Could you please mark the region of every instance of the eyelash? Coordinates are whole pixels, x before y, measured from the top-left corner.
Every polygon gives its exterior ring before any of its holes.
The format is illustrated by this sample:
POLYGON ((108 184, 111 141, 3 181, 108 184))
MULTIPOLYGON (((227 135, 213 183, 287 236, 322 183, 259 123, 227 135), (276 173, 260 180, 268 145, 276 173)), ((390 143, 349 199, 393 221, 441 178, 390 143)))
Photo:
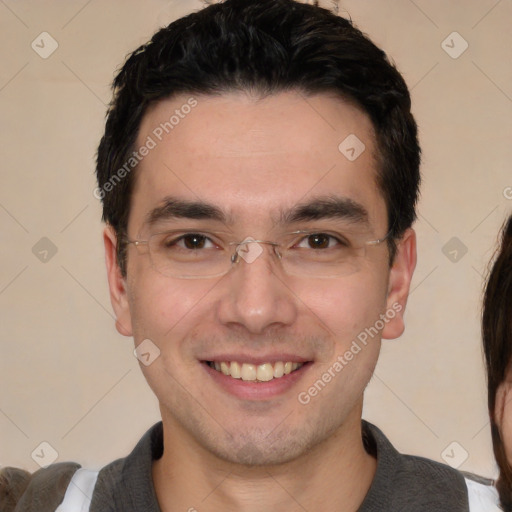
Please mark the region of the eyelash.
MULTIPOLYGON (((344 237, 326 232, 319 231, 317 232, 312 232, 304 233, 302 237, 295 242, 292 247, 300 246, 303 243, 310 237, 315 236, 325 236, 329 238, 329 245, 324 249, 328 249, 332 248, 331 240, 334 240, 335 244, 345 247, 351 246, 350 244, 344 237)), ((209 242, 215 246, 220 246, 213 239, 206 234, 190 232, 189 233, 185 233, 177 237, 170 240, 164 240, 162 245, 167 248, 173 246, 177 246, 182 241, 184 245, 186 239, 190 237, 196 237, 209 242)), ((188 249, 182 245, 180 247, 184 249, 188 249)))

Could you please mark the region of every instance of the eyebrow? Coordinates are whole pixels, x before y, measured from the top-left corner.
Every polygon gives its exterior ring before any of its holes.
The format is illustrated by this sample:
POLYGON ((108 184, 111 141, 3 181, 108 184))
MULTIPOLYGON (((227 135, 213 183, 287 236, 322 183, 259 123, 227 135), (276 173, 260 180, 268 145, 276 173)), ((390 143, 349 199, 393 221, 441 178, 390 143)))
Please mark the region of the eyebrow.
MULTIPOLYGON (((365 225, 369 225, 369 215, 367 209, 359 203, 349 198, 337 196, 322 196, 297 205, 288 210, 282 211, 279 217, 278 224, 289 224, 326 219, 338 219, 365 225)), ((145 223, 151 226, 159 222, 175 219, 211 220, 231 225, 234 221, 220 207, 201 201, 193 201, 169 197, 165 197, 161 204, 149 212, 146 216, 145 223)))
POLYGON ((179 199, 171 197, 166 197, 159 206, 150 211, 146 216, 145 223, 150 226, 162 221, 181 218, 188 219, 203 220, 207 219, 227 223, 228 220, 226 215, 219 207, 200 201, 194 201, 179 199))
POLYGON ((281 222, 286 223, 293 223, 326 219, 335 219, 344 220, 355 223, 369 225, 369 215, 367 209, 359 203, 349 198, 337 196, 328 196, 324 197, 315 198, 308 202, 297 205, 290 210, 282 213, 281 222))

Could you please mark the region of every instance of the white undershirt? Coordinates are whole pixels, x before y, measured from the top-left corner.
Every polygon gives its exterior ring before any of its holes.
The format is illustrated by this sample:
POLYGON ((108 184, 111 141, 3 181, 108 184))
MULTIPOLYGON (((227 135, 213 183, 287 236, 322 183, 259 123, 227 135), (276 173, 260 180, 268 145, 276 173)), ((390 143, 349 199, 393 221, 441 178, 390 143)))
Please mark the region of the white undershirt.
POLYGON ((499 506, 499 498, 496 489, 492 486, 482 484, 470 479, 464 478, 468 489, 468 493, 470 512, 499 512, 503 510, 499 506))

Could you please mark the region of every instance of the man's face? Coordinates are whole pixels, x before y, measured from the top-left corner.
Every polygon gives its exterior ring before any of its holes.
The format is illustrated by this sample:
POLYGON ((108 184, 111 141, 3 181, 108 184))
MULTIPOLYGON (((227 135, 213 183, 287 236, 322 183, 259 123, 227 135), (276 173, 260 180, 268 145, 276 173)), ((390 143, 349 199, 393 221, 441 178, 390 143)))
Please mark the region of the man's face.
MULTIPOLYGON (((378 358, 381 338, 400 335, 403 323, 396 302, 403 306, 414 263, 414 236, 404 246, 400 245, 395 265, 390 273, 387 243, 367 245, 350 272, 334 277, 314 277, 297 272, 288 276, 269 244, 259 244, 256 260, 240 258, 223 277, 187 279, 165 275, 155 269, 146 249, 129 245, 126 281, 111 265, 110 284, 121 333, 134 336, 136 346, 148 338, 160 351, 160 356, 142 370, 160 403, 164 425, 174 430, 183 440, 233 462, 258 464, 290 461, 344 428, 359 428, 363 392, 378 358), (230 371, 235 361, 246 380, 227 375, 213 368, 225 362, 230 371), (268 377, 279 375, 266 382, 250 381, 253 367, 266 363, 261 372, 268 377), (297 370, 279 377, 283 363, 302 363, 297 370), (393 309, 384 323, 379 316, 393 309)), ((325 94, 306 98, 293 91, 258 100, 243 94, 226 94, 218 97, 196 96, 197 105, 159 141, 155 134, 177 109, 183 113, 189 95, 158 102, 144 117, 135 147, 140 148, 150 137, 157 143, 137 167, 128 228, 129 239, 146 240, 153 234, 176 229, 197 233, 228 232, 231 240, 253 239, 280 242, 284 233, 305 230, 329 234, 349 231, 363 240, 372 241, 387 235, 387 214, 384 200, 376 185, 375 141, 371 121, 359 109, 325 94), (362 147, 354 136, 366 146, 356 159, 352 158, 362 147), (350 135, 348 147, 337 148, 350 135)), ((298 250, 331 250, 340 243, 334 239, 312 237, 289 249, 292 259, 298 250)), ((208 240, 202 250, 222 250, 208 240)), ((195 250, 181 240, 181 250, 195 250)), ((113 238, 107 227, 107 246, 113 238)))

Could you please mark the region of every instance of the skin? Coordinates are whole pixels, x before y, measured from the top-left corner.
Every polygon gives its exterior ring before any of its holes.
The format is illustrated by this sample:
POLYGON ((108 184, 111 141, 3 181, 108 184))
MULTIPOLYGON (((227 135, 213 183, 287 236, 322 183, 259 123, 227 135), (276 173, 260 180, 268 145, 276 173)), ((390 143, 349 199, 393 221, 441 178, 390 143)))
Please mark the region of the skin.
MULTIPOLYGON (((110 293, 120 333, 134 337, 136 345, 149 337, 162 352, 151 365, 141 367, 160 404, 164 430, 164 455, 153 466, 155 488, 162 511, 189 510, 296 511, 300 510, 355 511, 364 499, 375 473, 376 461, 363 448, 361 432, 362 395, 377 362, 381 338, 396 338, 404 331, 403 314, 416 259, 415 233, 410 229, 404 235, 391 268, 386 243, 369 248, 359 270, 343 277, 320 279, 284 275, 268 250, 251 264, 242 262, 221 278, 187 280, 163 276, 154 270, 147 254, 129 245, 126 278, 121 275, 115 259, 116 236, 108 225, 104 234, 110 293), (314 363, 288 391, 264 400, 240 399, 225 391, 205 370, 201 360, 211 360, 218 354, 271 354, 278 353, 296 354, 314 363), (306 390, 345 353, 359 333, 376 322, 395 303, 403 308, 306 406, 297 401, 298 393, 306 390)), ((211 203, 229 214, 229 227, 240 241, 249 236, 267 241, 288 226, 278 226, 279 212, 316 197, 331 196, 350 198, 368 211, 368 223, 377 239, 387 234, 386 204, 375 182, 376 170, 374 132, 369 118, 356 107, 326 94, 304 97, 293 91, 259 99, 240 93, 196 97, 199 105, 138 164, 128 228, 129 237, 145 239, 149 231, 143 219, 168 196, 211 203), (338 151, 338 145, 351 133, 363 141, 367 149, 352 163, 338 151)), ((157 103, 144 117, 138 137, 137 146, 189 98, 182 96, 157 103)), ((227 225, 212 221, 212 228, 225 230, 227 225)))
POLYGON ((499 427, 508 463, 512 466, 512 373, 509 369, 507 378, 498 388, 496 394, 496 405, 495 410, 496 418, 496 422, 499 427))

